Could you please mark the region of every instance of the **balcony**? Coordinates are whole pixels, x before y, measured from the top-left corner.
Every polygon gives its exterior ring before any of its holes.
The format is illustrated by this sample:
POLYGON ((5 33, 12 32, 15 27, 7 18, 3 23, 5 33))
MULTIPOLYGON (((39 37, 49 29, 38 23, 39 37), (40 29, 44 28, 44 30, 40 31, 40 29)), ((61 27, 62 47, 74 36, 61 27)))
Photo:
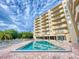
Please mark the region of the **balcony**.
POLYGON ((36 21, 35 19, 35 24, 39 24, 40 22, 40 20, 36 21))
POLYGON ((57 12, 58 11, 63 9, 63 6, 59 6, 58 8, 54 9, 51 10, 52 15, 53 14, 57 12))
POLYGON ((47 29, 42 29, 42 32, 45 32, 46 30, 47 29))
POLYGON ((46 29, 50 27, 48 26, 42 26, 42 29, 46 29))
POLYGON ((46 15, 44 15, 43 14, 42 19, 44 19, 48 17, 47 13, 46 15))
POLYGON ((54 18, 52 18, 52 22, 56 22, 62 20, 60 19, 65 19, 65 15, 61 15, 63 16, 58 16, 54 18))
POLYGON ((39 23, 41 22, 37 22, 37 23, 34 24, 36 25, 41 24, 39 23))
POLYGON ((52 16, 51 14, 51 18, 53 18, 61 15, 65 13, 63 12, 58 12, 54 13, 52 16))
POLYGON ((42 22, 48 21, 48 18, 44 18, 46 19, 42 19, 42 22))
POLYGON ((66 19, 61 19, 60 21, 54 22, 52 23, 55 24, 65 22, 66 22, 66 19))
POLYGON ((63 24, 67 24, 67 22, 65 21, 63 22, 59 21, 61 22, 57 22, 53 23, 53 26, 57 26, 58 24, 58 26, 63 24))
POLYGON ((35 25, 35 29, 36 28, 40 27, 40 25, 35 25))
POLYGON ((60 30, 64 29, 67 29, 67 24, 63 24, 63 25, 56 26, 52 26, 54 27, 53 30, 55 30, 62 29, 60 30))
POLYGON ((42 26, 42 29, 46 29, 46 26, 42 26))
POLYGON ((62 30, 55 30, 55 34, 68 34, 68 30, 64 30, 66 29, 62 30))
POLYGON ((46 24, 46 22, 41 23, 42 26, 45 26, 46 24))
POLYGON ((39 31, 41 29, 39 28, 35 28, 35 31, 39 31))

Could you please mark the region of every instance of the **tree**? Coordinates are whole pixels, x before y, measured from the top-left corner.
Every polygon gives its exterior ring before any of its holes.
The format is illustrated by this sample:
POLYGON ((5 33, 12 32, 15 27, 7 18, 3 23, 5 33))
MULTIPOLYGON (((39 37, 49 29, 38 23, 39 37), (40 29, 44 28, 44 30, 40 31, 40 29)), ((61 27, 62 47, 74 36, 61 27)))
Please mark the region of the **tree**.
POLYGON ((29 39, 33 38, 33 34, 30 32, 23 32, 19 33, 20 38, 24 39, 27 38, 31 38, 29 39))
POLYGON ((8 33, 1 31, 0 32, 0 39, 3 40, 7 40, 12 39, 12 36, 8 33))
POLYGON ((16 30, 10 29, 12 30, 5 30, 6 33, 9 33, 12 37, 12 39, 16 39, 18 35, 18 32, 16 30))
POLYGON ((19 32, 18 34, 18 38, 19 38, 23 39, 28 38, 32 39, 33 37, 33 33, 29 32, 19 32))
POLYGON ((12 30, 8 30, 0 31, 0 39, 3 40, 10 40, 18 38, 21 39, 27 39, 25 38, 32 39, 33 37, 33 33, 29 32, 17 32, 16 30, 10 29, 12 30))
POLYGON ((0 40, 2 40, 3 35, 3 31, 0 31, 0 40))

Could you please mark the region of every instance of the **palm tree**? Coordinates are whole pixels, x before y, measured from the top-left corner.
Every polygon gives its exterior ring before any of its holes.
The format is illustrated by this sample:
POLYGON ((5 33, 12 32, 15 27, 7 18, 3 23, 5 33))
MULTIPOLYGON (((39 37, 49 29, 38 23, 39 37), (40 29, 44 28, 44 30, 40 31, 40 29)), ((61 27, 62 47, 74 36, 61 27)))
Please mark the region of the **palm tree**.
POLYGON ((0 39, 3 40, 7 40, 12 39, 12 38, 11 34, 7 33, 4 31, 0 31, 0 39))
POLYGON ((2 39, 4 40, 8 40, 13 38, 12 37, 11 34, 4 32, 3 33, 2 39))
POLYGON ((2 40, 3 35, 3 31, 0 31, 0 40, 2 40))
POLYGON ((12 39, 16 39, 18 35, 18 32, 12 29, 10 30, 6 30, 4 31, 12 36, 12 39))

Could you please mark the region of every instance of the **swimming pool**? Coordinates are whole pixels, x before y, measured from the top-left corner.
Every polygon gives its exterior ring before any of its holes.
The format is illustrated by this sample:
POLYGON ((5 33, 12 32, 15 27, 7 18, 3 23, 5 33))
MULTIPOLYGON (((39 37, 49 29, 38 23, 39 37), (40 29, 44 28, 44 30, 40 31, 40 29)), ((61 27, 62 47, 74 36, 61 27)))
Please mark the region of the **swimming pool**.
POLYGON ((23 46, 15 50, 20 51, 62 51, 66 50, 62 48, 50 43, 51 42, 45 41, 32 41, 34 42, 30 42, 30 43, 23 46))

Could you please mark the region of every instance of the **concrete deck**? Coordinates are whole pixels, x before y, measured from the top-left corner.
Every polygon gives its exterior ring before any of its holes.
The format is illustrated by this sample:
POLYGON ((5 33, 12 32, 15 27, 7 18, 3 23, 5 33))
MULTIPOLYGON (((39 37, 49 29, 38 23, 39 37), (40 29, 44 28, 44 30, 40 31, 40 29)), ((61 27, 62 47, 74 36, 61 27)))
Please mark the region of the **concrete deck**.
POLYGON ((75 45, 75 49, 72 45, 73 49, 71 49, 75 51, 69 52, 11 52, 12 50, 16 50, 15 49, 20 47, 26 44, 27 43, 27 44, 31 41, 26 41, 28 42, 23 42, 18 44, 13 45, 10 47, 6 49, 2 50, 0 50, 0 59, 79 59, 79 53, 78 55, 79 51, 77 47, 79 46, 76 47, 75 45))

